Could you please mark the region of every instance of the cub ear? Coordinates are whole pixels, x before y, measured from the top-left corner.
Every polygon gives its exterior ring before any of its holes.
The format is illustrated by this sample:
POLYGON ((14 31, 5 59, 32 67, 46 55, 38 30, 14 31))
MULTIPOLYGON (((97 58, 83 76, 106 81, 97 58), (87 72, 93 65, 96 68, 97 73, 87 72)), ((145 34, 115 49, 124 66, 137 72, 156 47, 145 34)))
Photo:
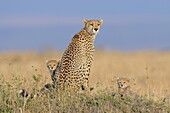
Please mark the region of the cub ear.
POLYGON ((60 63, 60 60, 58 59, 55 61, 58 63, 60 63))
POLYGON ((88 21, 87 19, 84 19, 83 22, 84 25, 86 25, 88 21))
POLYGON ((103 22, 102 18, 101 20, 98 21, 102 24, 103 22))
POLYGON ((59 60, 58 59, 54 61, 57 63, 58 65, 59 60))
POLYGON ((118 80, 121 78, 117 77, 115 78, 118 80))
POLYGON ((45 62, 47 65, 48 61, 48 60, 46 60, 45 62))

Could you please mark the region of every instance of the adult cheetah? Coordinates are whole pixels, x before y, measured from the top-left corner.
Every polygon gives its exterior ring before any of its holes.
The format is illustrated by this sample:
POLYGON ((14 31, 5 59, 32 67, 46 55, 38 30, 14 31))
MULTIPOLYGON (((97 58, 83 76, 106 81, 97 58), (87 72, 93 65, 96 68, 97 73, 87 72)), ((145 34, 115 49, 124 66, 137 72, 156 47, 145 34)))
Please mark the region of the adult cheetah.
POLYGON ((94 41, 97 34, 98 33, 103 22, 103 20, 83 20, 84 27, 81 31, 74 35, 71 42, 63 54, 60 63, 60 69, 56 77, 59 77, 55 80, 57 80, 56 85, 55 83, 57 89, 70 89, 73 91, 77 91, 81 89, 83 90, 87 90, 90 89, 89 86, 89 78, 91 66, 92 66, 94 49, 94 41))

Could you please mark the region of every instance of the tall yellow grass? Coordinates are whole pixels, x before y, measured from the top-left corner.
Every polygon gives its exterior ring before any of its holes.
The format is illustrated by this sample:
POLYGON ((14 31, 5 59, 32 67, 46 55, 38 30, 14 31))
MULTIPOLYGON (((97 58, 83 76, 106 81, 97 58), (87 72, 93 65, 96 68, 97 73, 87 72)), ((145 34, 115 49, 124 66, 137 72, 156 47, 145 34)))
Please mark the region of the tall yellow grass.
MULTIPOLYGON (((117 52, 95 51, 94 60, 92 67, 90 78, 90 85, 96 87, 96 90, 101 88, 112 87, 116 88, 116 77, 126 77, 130 78, 131 82, 131 89, 138 93, 149 97, 151 96, 155 98, 155 99, 163 97, 166 95, 170 94, 170 53, 166 52, 133 52, 129 53, 117 52)), ((0 53, 0 77, 4 76, 5 80, 10 82, 13 78, 13 76, 17 76, 21 78, 25 79, 25 83, 19 87, 24 88, 31 89, 31 80, 33 75, 41 75, 41 80, 38 87, 43 87, 41 86, 45 84, 51 82, 50 74, 46 68, 45 61, 49 59, 60 59, 62 54, 63 53, 57 52, 43 52, 45 53, 27 52, 20 53, 14 52, 8 53, 0 53)))

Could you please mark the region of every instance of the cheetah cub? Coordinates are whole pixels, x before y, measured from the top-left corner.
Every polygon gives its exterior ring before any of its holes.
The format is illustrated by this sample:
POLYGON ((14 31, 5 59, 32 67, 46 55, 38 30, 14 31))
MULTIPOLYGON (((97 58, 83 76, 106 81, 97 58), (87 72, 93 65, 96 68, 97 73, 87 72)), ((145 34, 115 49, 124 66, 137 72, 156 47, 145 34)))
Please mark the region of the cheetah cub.
POLYGON ((121 77, 123 78, 119 78, 117 79, 118 91, 119 96, 120 94, 121 99, 124 99, 126 95, 127 98, 127 96, 134 99, 138 97, 138 95, 137 94, 130 90, 130 80, 127 78, 125 78, 121 77))
POLYGON ((46 65, 50 72, 51 76, 51 78, 54 84, 56 81, 57 76, 56 78, 56 76, 60 69, 60 61, 58 60, 47 60, 46 63, 46 65))
POLYGON ((55 87, 54 83, 55 83, 56 79, 55 75, 56 77, 57 74, 60 68, 60 61, 56 60, 47 60, 46 63, 46 65, 50 72, 51 76, 51 78, 53 82, 51 85, 51 83, 45 84, 40 90, 32 91, 34 92, 29 92, 24 89, 19 90, 18 95, 18 96, 22 97, 31 98, 36 98, 37 96, 45 94, 51 92, 55 87))
POLYGON ((118 78, 117 81, 118 89, 118 93, 119 93, 122 98, 123 96, 123 95, 127 93, 130 89, 130 84, 129 79, 125 78, 118 78))

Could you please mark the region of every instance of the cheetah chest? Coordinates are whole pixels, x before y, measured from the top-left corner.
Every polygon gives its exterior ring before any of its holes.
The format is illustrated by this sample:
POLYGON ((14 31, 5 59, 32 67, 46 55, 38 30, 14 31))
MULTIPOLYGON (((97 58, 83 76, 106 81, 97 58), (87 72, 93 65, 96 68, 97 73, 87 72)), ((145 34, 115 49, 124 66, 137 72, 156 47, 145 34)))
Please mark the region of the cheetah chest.
POLYGON ((72 41, 67 49, 64 54, 62 60, 62 73, 61 73, 65 79, 65 83, 71 85, 75 85, 79 87, 86 82, 87 82, 88 85, 88 79, 90 74, 90 70, 92 63, 93 59, 94 47, 93 41, 85 40, 85 36, 84 38, 80 40, 80 39, 75 41, 75 40, 72 41))

